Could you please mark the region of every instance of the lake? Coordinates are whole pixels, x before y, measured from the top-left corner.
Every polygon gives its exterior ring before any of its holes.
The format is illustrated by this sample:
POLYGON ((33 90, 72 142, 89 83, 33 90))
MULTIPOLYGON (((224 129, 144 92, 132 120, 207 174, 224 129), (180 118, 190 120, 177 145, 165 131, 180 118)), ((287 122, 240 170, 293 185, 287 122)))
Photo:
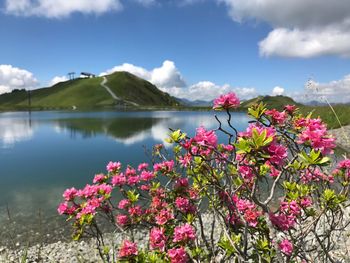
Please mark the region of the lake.
MULTIPOLYGON (((62 228, 63 218, 57 216, 56 208, 62 197, 63 190, 73 186, 77 188, 82 187, 87 183, 91 183, 94 174, 104 172, 107 161, 120 161, 124 165, 129 164, 135 166, 140 162, 149 161, 145 151, 151 149, 154 144, 162 143, 169 132, 169 128, 180 129, 194 136, 195 128, 202 125, 210 130, 219 127, 214 117, 215 112, 186 112, 182 111, 132 112, 71 112, 57 111, 55 112, 18 112, 0 113, 0 174, 1 178, 0 191, 0 221, 1 227, 0 244, 15 245, 28 239, 32 242, 45 241, 54 241, 67 236, 66 229, 62 228)), ((233 123, 240 131, 246 128, 249 119, 245 113, 233 113, 233 123)), ((221 142, 227 142, 226 137, 220 136, 221 142)), ((224 115, 218 115, 224 121, 224 115)))

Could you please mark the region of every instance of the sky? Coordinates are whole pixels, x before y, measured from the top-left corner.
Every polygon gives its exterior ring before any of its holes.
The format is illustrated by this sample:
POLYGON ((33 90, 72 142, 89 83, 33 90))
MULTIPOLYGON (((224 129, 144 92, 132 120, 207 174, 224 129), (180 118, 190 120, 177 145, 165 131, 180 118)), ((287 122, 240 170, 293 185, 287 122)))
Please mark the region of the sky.
POLYGON ((211 100, 221 94, 233 91, 243 100, 260 95, 288 95, 299 101, 327 99, 334 102, 350 102, 350 0, 144 0, 0 0, 0 93, 10 92, 14 89, 33 89, 50 86, 58 82, 67 80, 67 72, 89 72, 99 75, 108 74, 117 71, 128 71, 151 82, 161 89, 175 96, 192 100, 211 100))

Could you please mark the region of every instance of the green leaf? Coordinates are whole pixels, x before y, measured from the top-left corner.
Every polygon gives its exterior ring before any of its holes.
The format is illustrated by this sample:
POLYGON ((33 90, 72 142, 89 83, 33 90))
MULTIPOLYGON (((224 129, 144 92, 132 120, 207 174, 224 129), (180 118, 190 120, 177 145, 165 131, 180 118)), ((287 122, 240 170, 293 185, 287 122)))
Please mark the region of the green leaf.
POLYGON ((139 197, 139 194, 136 194, 135 190, 131 190, 127 191, 127 196, 130 202, 134 203, 138 201, 139 197))

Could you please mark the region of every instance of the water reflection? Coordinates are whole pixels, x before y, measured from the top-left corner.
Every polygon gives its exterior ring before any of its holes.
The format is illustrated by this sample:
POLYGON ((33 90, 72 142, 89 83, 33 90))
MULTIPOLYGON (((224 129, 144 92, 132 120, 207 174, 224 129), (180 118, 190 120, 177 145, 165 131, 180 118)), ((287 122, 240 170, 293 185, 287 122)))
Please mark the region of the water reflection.
MULTIPOLYGON (((174 129, 182 129, 186 132, 193 132, 196 127, 203 126, 209 129, 214 129, 219 125, 211 114, 183 114, 168 116, 169 114, 162 113, 164 114, 155 113, 154 116, 147 116, 143 117, 137 116, 133 118, 127 117, 103 119, 93 118, 85 118, 61 119, 55 120, 55 128, 56 132, 69 134, 70 138, 75 138, 80 135, 83 138, 89 138, 104 135, 113 138, 116 142, 125 144, 126 145, 132 145, 150 139, 160 142, 164 142, 169 133, 169 128, 174 129)), ((236 121, 240 124, 248 120, 245 115, 236 114, 236 121)), ((225 118, 221 115, 221 119, 225 118)))
MULTIPOLYGON (((7 207, 9 207, 10 215, 17 223, 14 227, 20 232, 30 232, 37 221, 38 210, 46 217, 57 217, 56 207, 60 201, 63 190, 68 187, 80 188, 91 181, 95 173, 105 172, 105 166, 108 161, 121 161, 124 165, 129 164, 134 166, 141 162, 148 160, 144 152, 144 146, 148 149, 157 143, 162 143, 169 133, 169 128, 181 129, 193 137, 196 128, 202 125, 209 129, 217 128, 217 124, 211 112, 165 112, 33 112, 31 116, 26 113, 0 113, 0 175, 1 179, 0 190, 0 226, 7 231, 8 214, 7 207)), ((248 119, 245 114, 234 113, 233 120, 240 131, 246 127, 248 119)), ((57 221, 47 219, 45 224, 48 228, 57 221)), ((6 242, 6 238, 0 235, 0 244, 6 242)), ((220 115, 223 123, 225 123, 225 117, 220 115)), ((218 140, 224 140, 223 136, 218 140)))
POLYGON ((15 119, 11 118, 7 117, 9 118, 0 118, 0 143, 2 148, 6 148, 13 147, 15 143, 23 141, 30 140, 33 136, 34 131, 32 126, 31 124, 31 120, 29 117, 26 119, 15 119))

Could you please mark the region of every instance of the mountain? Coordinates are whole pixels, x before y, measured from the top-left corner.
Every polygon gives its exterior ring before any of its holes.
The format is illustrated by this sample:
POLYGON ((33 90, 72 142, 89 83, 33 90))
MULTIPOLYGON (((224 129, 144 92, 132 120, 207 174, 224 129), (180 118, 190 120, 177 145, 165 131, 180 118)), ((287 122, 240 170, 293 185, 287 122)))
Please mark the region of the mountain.
POLYGON ((196 100, 192 101, 187 99, 181 98, 182 99, 178 98, 177 99, 182 105, 192 107, 211 107, 213 105, 213 101, 196 100))
POLYGON ((88 78, 81 78, 59 83, 51 87, 33 90, 29 93, 24 90, 16 90, 10 93, 0 95, 0 109, 24 109, 28 108, 29 96, 30 95, 31 106, 35 109, 70 108, 85 108, 108 107, 122 106, 141 107, 154 107, 175 106, 180 105, 178 101, 149 82, 127 72, 115 72, 115 73, 105 76, 106 80, 102 77, 88 78))
POLYGON ((283 109, 285 105, 293 105, 300 106, 302 105, 296 102, 291 98, 286 96, 278 95, 280 96, 259 96, 255 98, 242 102, 240 108, 245 109, 253 105, 254 104, 262 102, 267 105, 268 108, 274 108, 279 110, 283 109))

